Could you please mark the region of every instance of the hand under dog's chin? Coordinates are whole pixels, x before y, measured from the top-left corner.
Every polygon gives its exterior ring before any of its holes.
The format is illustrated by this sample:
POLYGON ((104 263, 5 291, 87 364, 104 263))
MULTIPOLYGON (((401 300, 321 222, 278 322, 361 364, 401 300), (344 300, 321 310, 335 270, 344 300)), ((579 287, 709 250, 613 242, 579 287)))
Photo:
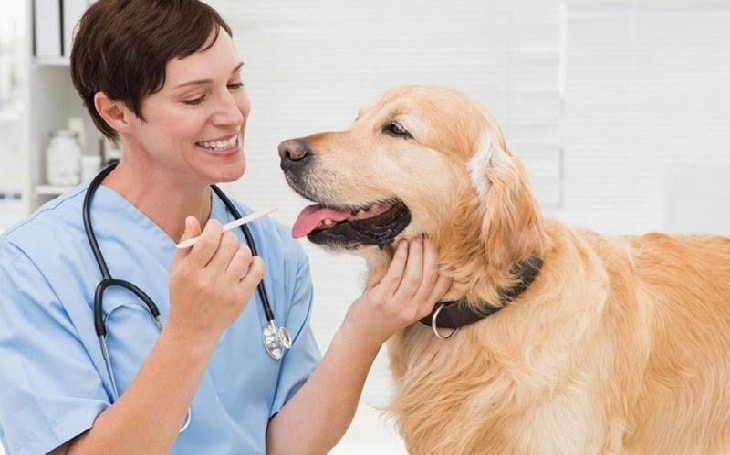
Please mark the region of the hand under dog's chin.
POLYGON ((401 240, 407 241, 419 234, 414 234, 410 232, 411 228, 407 228, 406 230, 395 238, 393 243, 385 246, 365 245, 361 245, 354 249, 348 252, 365 258, 368 268, 368 283, 371 285, 379 281, 386 272, 389 267, 394 255, 395 249, 401 240))

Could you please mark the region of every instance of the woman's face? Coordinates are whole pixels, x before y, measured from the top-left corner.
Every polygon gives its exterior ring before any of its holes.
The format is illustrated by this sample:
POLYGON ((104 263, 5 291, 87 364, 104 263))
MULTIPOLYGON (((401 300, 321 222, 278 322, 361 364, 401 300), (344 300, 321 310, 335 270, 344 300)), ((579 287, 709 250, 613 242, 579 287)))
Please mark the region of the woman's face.
POLYGON ((165 81, 162 89, 143 100, 141 109, 144 120, 136 118, 130 135, 126 137, 127 146, 135 149, 149 160, 148 169, 153 178, 172 179, 169 183, 188 184, 206 184, 235 180, 242 176, 245 170, 245 159, 243 151, 245 124, 250 108, 250 101, 242 81, 242 62, 229 35, 221 30, 213 46, 181 59, 175 59, 167 63, 165 81))

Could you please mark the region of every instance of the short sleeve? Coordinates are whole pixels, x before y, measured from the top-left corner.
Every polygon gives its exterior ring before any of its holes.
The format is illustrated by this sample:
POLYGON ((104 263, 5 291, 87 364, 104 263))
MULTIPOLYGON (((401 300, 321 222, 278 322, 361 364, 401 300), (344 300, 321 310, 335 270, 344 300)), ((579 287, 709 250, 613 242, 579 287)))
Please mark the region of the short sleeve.
POLYGON ((0 377, 0 434, 9 454, 17 455, 46 453, 90 428, 96 418, 109 404, 100 376, 65 309, 34 262, 20 248, 0 242, 0 363, 2 370, 0 377))
POLYGON ((298 262, 294 291, 286 324, 292 338, 292 347, 284 356, 278 377, 276 394, 271 411, 271 416, 277 413, 284 405, 299 389, 306 381, 320 359, 320 352, 310 325, 310 319, 313 302, 313 291, 308 259, 300 245, 297 244, 298 262))

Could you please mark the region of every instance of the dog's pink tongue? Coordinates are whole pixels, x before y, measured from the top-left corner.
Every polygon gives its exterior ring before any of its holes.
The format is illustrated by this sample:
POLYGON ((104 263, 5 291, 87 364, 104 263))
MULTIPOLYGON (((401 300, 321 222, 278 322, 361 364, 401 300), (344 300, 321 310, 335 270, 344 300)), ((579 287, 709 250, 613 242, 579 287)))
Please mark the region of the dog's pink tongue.
POLYGON ((346 220, 350 214, 348 213, 326 208, 320 205, 317 204, 308 206, 302 210, 292 228, 292 236, 295 238, 300 238, 307 235, 319 226, 322 221, 329 219, 336 222, 346 220))

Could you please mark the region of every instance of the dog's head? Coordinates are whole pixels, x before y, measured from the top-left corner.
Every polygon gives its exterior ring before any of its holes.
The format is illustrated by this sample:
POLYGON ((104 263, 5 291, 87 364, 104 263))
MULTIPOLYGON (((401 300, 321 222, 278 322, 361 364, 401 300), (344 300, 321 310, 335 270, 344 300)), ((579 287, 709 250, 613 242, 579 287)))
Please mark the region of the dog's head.
POLYGON ((293 228, 294 237, 307 236, 311 242, 334 249, 350 250, 366 256, 387 248, 397 240, 421 233, 429 234, 439 247, 441 258, 448 263, 464 261, 456 257, 451 260, 447 256, 477 255, 493 267, 509 266, 539 249, 541 240, 538 208, 528 188, 524 169, 521 163, 508 152, 502 132, 490 114, 479 104, 464 94, 447 88, 430 86, 404 86, 390 90, 362 108, 351 127, 345 131, 321 133, 282 142, 279 146, 280 164, 289 185, 303 197, 315 202, 301 213, 293 228))

